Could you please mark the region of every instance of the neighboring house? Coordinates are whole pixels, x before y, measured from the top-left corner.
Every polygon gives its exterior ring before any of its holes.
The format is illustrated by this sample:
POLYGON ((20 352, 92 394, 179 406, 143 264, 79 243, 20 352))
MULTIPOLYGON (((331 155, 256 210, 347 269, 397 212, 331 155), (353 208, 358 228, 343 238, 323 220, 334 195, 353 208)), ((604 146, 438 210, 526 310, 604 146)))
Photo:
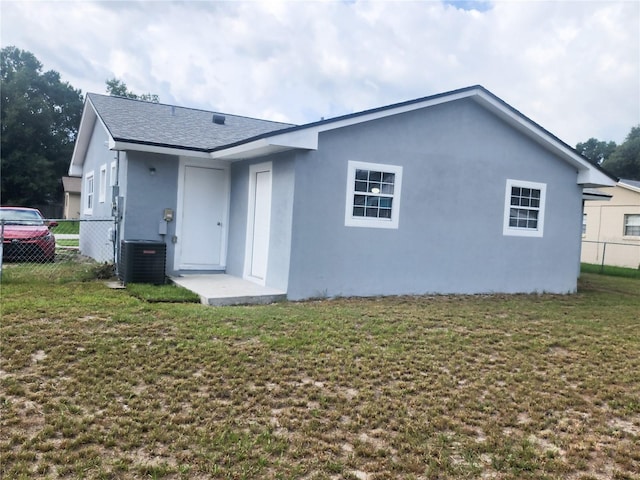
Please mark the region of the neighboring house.
POLYGON ((165 241, 167 247, 167 273, 174 276, 198 272, 225 272, 284 292, 292 300, 323 296, 362 296, 433 293, 540 292, 575 292, 579 270, 583 187, 614 186, 614 180, 560 140, 479 85, 445 93, 299 126, 88 93, 69 174, 83 176, 82 217, 110 216, 110 202, 103 202, 103 171, 116 190, 118 225, 114 241, 140 239, 165 241))
POLYGON ((581 259, 584 263, 601 264, 634 268, 640 268, 640 181, 620 179, 616 186, 598 189, 603 193, 611 198, 607 199, 586 201, 584 206, 583 223, 583 239, 581 259))
POLYGON ((70 177, 64 176, 62 179, 64 191, 64 204, 63 219, 76 219, 80 218, 81 190, 82 179, 79 177, 70 177))

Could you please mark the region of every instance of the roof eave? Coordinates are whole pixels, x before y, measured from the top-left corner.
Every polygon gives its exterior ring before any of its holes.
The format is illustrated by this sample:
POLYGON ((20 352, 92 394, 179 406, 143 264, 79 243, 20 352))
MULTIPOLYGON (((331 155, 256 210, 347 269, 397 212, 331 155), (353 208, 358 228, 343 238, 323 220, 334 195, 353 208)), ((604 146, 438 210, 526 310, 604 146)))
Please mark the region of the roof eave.
POLYGON ((622 179, 616 184, 621 187, 637 193, 640 193, 640 188, 637 187, 633 185, 631 185, 625 182, 622 179))
POLYGON ((111 139, 109 145, 109 149, 116 151, 132 151, 153 153, 176 156, 183 156, 187 155, 191 157, 206 158, 210 158, 210 157, 207 151, 202 149, 176 146, 172 145, 164 145, 125 139, 111 139))
POLYGON ((317 150, 318 146, 318 131, 315 129, 290 129, 286 132, 266 137, 255 138, 251 141, 217 149, 210 152, 210 157, 214 159, 219 159, 232 161, 236 161, 276 153, 293 150, 317 150))

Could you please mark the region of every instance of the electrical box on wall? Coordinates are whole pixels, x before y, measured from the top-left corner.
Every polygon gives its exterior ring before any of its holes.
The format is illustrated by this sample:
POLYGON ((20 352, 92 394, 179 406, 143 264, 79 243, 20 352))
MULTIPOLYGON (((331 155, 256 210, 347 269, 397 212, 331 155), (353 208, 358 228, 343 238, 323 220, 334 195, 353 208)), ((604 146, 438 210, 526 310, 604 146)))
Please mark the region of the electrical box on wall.
POLYGON ((170 222, 172 221, 174 217, 174 213, 173 209, 167 208, 165 208, 163 214, 163 220, 166 222, 170 222))

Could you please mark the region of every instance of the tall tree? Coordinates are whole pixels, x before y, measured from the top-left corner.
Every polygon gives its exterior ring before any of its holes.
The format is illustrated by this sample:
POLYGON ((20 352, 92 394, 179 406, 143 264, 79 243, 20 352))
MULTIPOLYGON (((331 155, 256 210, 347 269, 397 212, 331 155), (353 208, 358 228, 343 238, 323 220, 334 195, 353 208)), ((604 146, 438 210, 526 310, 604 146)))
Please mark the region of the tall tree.
POLYGON ((159 98, 157 94, 146 93, 138 95, 128 90, 127 85, 122 81, 113 77, 112 79, 105 80, 107 93, 112 96, 119 96, 129 98, 136 99, 153 103, 159 103, 159 98))
POLYGON ((42 72, 42 65, 32 53, 8 45, 0 51, 1 129, 1 187, 3 204, 24 205, 50 204, 60 200, 62 195, 61 178, 67 173, 82 112, 83 104, 82 94, 68 83, 61 81, 59 73, 55 71, 42 72))
POLYGON ((594 163, 600 165, 613 153, 617 146, 615 142, 611 141, 607 142, 598 140, 592 137, 585 142, 578 143, 576 146, 576 150, 594 163))
POLYGON ((635 180, 640 180, 640 124, 632 128, 625 140, 610 156, 607 160, 603 162, 602 167, 612 174, 621 178, 635 180))

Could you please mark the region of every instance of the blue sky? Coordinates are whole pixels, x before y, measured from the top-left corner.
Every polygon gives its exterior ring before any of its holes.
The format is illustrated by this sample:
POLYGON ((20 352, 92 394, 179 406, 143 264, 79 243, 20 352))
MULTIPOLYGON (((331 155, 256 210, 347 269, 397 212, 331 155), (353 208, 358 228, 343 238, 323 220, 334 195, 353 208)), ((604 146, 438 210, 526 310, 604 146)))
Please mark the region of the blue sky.
POLYGON ((33 52, 46 68, 59 71, 63 79, 84 92, 105 93, 105 79, 119 77, 136 93, 157 93, 162 102, 301 124, 473 85, 479 83, 572 146, 591 137, 622 142, 632 126, 640 122, 640 1, 501 1, 497 2, 415 1, 143 1, 4 1, 0 2, 0 45, 12 45, 33 52))

